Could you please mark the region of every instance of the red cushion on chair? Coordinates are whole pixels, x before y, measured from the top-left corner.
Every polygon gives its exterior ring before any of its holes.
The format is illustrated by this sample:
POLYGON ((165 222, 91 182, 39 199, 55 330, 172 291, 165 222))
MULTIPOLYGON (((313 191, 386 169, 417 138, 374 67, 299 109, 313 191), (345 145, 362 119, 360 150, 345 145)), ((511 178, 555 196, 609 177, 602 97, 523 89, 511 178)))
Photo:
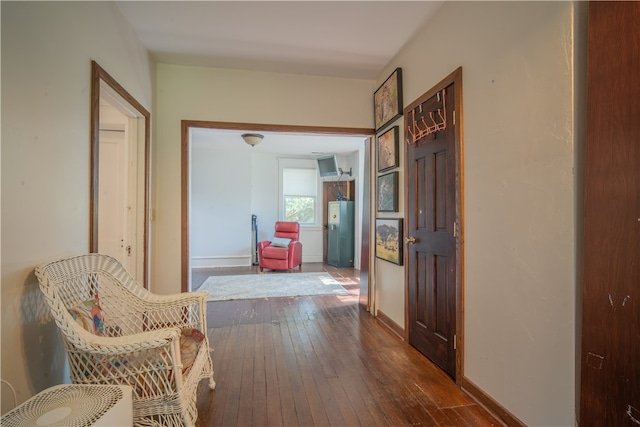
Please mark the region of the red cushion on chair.
POLYGON ((299 223, 295 222, 290 222, 278 221, 275 225, 275 232, 273 236, 283 238, 289 238, 295 240, 299 240, 299 229, 300 231, 299 223))
POLYGON ((286 260, 288 257, 288 248, 279 247, 275 246, 266 246, 262 251, 262 253, 265 258, 276 259, 281 259, 286 260))

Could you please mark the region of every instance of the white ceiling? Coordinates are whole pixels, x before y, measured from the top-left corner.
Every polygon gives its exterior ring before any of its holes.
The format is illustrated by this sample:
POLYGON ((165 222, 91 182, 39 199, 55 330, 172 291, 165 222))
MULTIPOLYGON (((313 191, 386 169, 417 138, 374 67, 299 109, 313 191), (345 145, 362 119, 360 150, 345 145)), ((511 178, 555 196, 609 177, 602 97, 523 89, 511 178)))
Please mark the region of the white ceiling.
MULTIPOLYGON (((140 40, 157 62, 174 64, 351 78, 376 79, 393 57, 437 11, 443 1, 242 1, 119 1, 115 2, 138 35, 140 40)), ((283 135, 277 138, 265 134, 264 142, 252 149, 286 152, 300 149, 300 142, 312 137, 303 135, 283 135), (292 136, 298 146, 288 144, 292 136), (271 144, 284 145, 267 147, 267 140, 271 144)), ((208 139, 216 143, 236 144, 242 132, 208 130, 197 133, 201 141, 208 139)), ((344 149, 345 144, 362 145, 362 137, 337 140, 333 152, 344 149)), ((322 143, 322 151, 329 151, 326 139, 322 143)))
POLYGON ((158 62, 177 64, 354 78, 375 79, 392 58, 436 12, 443 1, 237 1, 116 1, 117 5, 138 35, 141 42, 158 62))

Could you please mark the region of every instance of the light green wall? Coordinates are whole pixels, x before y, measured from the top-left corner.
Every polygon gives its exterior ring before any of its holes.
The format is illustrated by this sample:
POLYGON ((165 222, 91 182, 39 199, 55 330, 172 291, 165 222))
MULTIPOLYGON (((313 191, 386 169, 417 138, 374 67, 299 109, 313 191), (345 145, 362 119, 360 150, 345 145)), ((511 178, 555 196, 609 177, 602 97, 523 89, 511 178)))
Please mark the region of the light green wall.
MULTIPOLYGON (((179 66, 158 64, 157 93, 158 103, 156 144, 154 148, 154 176, 153 180, 155 219, 152 223, 153 247, 153 271, 152 290, 161 293, 179 292, 181 283, 180 271, 181 249, 180 128, 181 120, 206 120, 210 121, 312 126, 365 128, 373 128, 373 114, 371 108, 374 81, 256 72, 179 66)), ((247 163, 235 165, 239 171, 250 164, 248 159, 247 163)))
MULTIPOLYGON (((574 44, 585 44, 583 34, 574 39, 572 3, 566 2, 446 2, 425 28, 395 58, 378 80, 382 82, 396 67, 402 67, 405 105, 411 103, 458 67, 463 68, 464 231, 464 375, 528 426, 574 426, 575 310, 575 218, 574 137, 575 115, 573 103, 576 68, 585 64, 574 64, 574 44)), ((399 324, 404 325, 404 284, 401 269, 396 269, 394 278, 386 269, 378 281, 378 308, 399 324)))
MULTIPOLYGON (((147 54, 113 3, 107 2, 1 2, 2 108, 2 191, 1 376, 16 389, 19 403, 45 388, 68 380, 65 354, 55 325, 49 315, 32 271, 36 265, 52 259, 88 252, 89 187, 90 91, 91 59, 95 60, 117 80, 148 110, 152 108, 153 68, 147 54)), ((2 414, 13 407, 13 397, 8 387, 2 384, 2 414)))

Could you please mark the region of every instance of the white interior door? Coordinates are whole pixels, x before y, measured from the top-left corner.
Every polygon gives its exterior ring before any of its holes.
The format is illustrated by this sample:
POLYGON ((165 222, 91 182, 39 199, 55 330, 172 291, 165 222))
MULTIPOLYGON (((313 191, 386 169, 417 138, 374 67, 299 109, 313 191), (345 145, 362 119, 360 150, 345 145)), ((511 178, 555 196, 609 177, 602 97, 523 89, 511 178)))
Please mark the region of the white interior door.
POLYGON ((99 209, 98 224, 99 234, 98 249, 100 253, 112 256, 119 260, 126 267, 128 263, 127 250, 128 241, 126 237, 128 225, 127 216, 128 176, 127 167, 127 147, 124 130, 101 130, 100 134, 99 193, 99 209))
POLYGON ((98 251, 118 259, 122 264, 140 283, 143 279, 144 269, 144 259, 139 252, 144 246, 144 233, 137 231, 144 230, 143 217, 138 218, 138 209, 144 209, 144 168, 140 166, 140 159, 144 159, 144 141, 139 140, 145 136, 139 129, 144 129, 144 123, 134 114, 129 112, 124 102, 107 90, 101 90, 99 152, 99 172, 98 251))

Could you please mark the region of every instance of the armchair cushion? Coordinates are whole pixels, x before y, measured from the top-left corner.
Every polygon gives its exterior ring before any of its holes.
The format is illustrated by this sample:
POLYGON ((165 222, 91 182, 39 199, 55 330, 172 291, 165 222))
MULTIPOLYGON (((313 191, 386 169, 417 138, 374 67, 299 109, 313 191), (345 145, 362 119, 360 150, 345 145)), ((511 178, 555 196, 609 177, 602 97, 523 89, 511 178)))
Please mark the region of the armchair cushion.
POLYGON ((196 358, 199 346, 199 345, 205 338, 204 334, 196 328, 186 328, 181 331, 180 340, 180 349, 181 359, 183 366, 183 373, 185 373, 193 364, 196 358))
POLYGON ((266 247, 262 251, 262 255, 263 259, 288 260, 289 256, 289 252, 287 248, 286 248, 271 245, 266 247))
POLYGON ((288 247, 292 240, 292 239, 287 238, 274 237, 271 241, 271 245, 273 246, 280 247, 288 247))
POLYGON ((104 317, 99 302, 98 294, 95 297, 81 302, 69 310, 69 312, 75 321, 86 330, 94 335, 103 336, 104 334, 104 317))

